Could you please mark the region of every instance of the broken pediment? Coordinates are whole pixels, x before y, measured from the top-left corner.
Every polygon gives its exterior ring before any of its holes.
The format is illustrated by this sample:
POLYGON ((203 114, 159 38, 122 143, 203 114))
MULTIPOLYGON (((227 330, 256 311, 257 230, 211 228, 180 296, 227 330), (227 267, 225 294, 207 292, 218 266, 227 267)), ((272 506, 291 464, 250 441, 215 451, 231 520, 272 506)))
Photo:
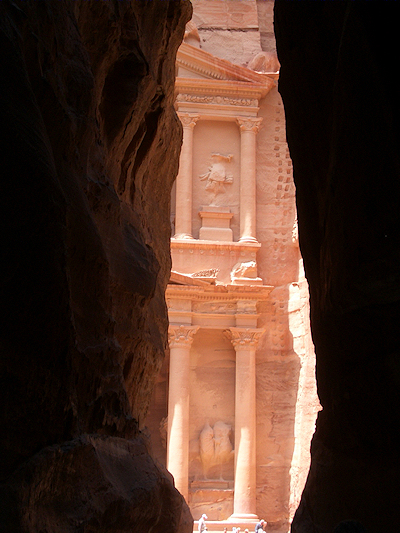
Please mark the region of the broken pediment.
MULTIPOLYGON (((211 281, 202 280, 202 276, 196 276, 197 273, 192 274, 188 274, 180 273, 175 271, 171 271, 170 279, 169 283, 173 285, 194 286, 194 285, 198 286, 202 286, 209 285, 211 281)), ((212 281, 215 281, 216 274, 212 276, 211 275, 212 281)), ((214 271, 217 269, 209 269, 209 271, 214 270, 214 271)))

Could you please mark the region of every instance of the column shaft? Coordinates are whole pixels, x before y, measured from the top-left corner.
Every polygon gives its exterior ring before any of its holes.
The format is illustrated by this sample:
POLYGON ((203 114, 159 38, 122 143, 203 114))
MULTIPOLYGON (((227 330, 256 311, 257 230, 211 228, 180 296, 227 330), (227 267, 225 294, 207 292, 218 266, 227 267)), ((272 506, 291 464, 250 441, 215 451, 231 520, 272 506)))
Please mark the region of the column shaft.
POLYGON ((255 390, 255 349, 243 350, 236 348, 236 380, 235 403, 235 479, 234 506, 234 516, 245 515, 246 519, 250 515, 255 515, 256 511, 256 429, 255 390))
POLYGON ((240 166, 241 170, 240 181, 240 241, 249 242, 257 242, 256 235, 256 136, 262 119, 258 118, 238 119, 237 120, 240 127, 241 137, 241 162, 240 166))
POLYGON ((176 204, 175 227, 175 238, 183 238, 192 239, 192 201, 193 145, 193 129, 200 115, 192 114, 182 114, 180 117, 183 127, 183 139, 180 157, 179 168, 178 174, 176 180, 176 204))
POLYGON ((256 384, 255 361, 256 346, 263 330, 256 329, 230 328, 231 340, 236 350, 235 411, 235 475, 234 498, 234 511, 231 518, 248 520, 257 518, 256 511, 256 384))
POLYGON ((188 500, 188 495, 189 423, 189 381, 190 359, 190 349, 194 335, 198 327, 170 326, 169 334, 170 354, 168 414, 167 468, 174 477, 176 489, 188 500))

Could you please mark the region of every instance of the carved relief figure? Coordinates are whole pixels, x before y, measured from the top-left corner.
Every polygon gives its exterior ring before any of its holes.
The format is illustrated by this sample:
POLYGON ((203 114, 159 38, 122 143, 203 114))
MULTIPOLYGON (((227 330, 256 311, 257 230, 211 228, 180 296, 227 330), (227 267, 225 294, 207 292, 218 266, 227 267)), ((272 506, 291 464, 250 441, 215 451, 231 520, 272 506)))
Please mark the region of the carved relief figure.
POLYGON ((207 421, 204 427, 200 434, 199 441, 200 439, 200 456, 203 467, 203 472, 206 479, 207 477, 207 473, 209 469, 213 466, 214 462, 215 447, 214 438, 214 431, 207 421))
POLYGON ((230 154, 226 156, 216 153, 211 155, 212 161, 213 161, 207 172, 199 177, 201 181, 207 180, 206 186, 205 188, 206 190, 214 193, 215 198, 217 194, 225 192, 224 184, 229 184, 233 182, 233 176, 227 173, 225 166, 225 163, 231 162, 233 155, 230 154))
MULTIPOLYGON (((230 425, 225 423, 221 421, 217 421, 214 425, 215 458, 215 463, 221 465, 228 462, 233 459, 234 453, 232 444, 230 440, 230 436, 232 429, 230 425)), ((221 473, 219 477, 222 477, 221 473)))
POLYGON ((234 452, 230 437, 232 429, 230 425, 220 421, 215 423, 213 429, 207 421, 200 435, 200 457, 202 462, 204 477, 207 479, 208 470, 213 466, 220 465, 220 479, 222 479, 222 465, 232 460, 234 456, 234 452))

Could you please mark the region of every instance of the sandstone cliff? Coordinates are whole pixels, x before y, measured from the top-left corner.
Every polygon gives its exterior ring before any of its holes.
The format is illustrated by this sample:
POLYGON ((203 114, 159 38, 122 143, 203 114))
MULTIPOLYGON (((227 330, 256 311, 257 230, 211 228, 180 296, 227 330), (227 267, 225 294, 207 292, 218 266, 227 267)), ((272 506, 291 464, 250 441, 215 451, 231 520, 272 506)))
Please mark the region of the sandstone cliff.
POLYGON ((338 522, 348 519, 358 520, 370 531, 398 532, 399 475, 398 430, 400 415, 400 372, 398 335, 400 319, 400 255, 399 104, 394 57, 397 33, 395 3, 353 2, 279 2, 275 3, 275 27, 281 71, 279 87, 285 105, 288 141, 293 162, 297 196, 300 244, 310 289, 311 323, 317 358, 317 386, 323 410, 318 417, 317 430, 313 440, 311 469, 300 506, 293 522, 292 531, 330 533, 338 522))
POLYGON ((0 2, 0 107, 2 192, 0 201, 2 266, 1 287, 1 383, 1 531, 57 532, 82 531, 164 531, 191 531, 191 518, 169 475, 154 466, 137 426, 145 414, 153 381, 162 361, 166 344, 167 318, 163 295, 170 268, 169 243, 169 192, 177 170, 181 131, 173 108, 175 55, 192 8, 187 0, 143 1, 9 1, 0 2))

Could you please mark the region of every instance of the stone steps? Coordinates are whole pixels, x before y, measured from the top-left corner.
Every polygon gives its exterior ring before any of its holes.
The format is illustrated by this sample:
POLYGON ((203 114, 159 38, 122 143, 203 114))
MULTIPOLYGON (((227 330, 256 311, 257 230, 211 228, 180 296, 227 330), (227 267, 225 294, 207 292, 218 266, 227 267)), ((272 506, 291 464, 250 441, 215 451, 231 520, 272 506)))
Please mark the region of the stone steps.
MULTIPOLYGON (((232 533, 232 528, 235 527, 237 528, 240 527, 240 533, 244 533, 247 528, 249 533, 253 533, 255 529, 255 525, 259 521, 254 519, 250 520, 235 520, 237 521, 229 520, 217 521, 207 520, 206 523, 207 529, 207 533, 218 533, 222 532, 226 527, 228 533, 232 533)), ((198 533, 198 521, 194 522, 193 532, 198 533)))

